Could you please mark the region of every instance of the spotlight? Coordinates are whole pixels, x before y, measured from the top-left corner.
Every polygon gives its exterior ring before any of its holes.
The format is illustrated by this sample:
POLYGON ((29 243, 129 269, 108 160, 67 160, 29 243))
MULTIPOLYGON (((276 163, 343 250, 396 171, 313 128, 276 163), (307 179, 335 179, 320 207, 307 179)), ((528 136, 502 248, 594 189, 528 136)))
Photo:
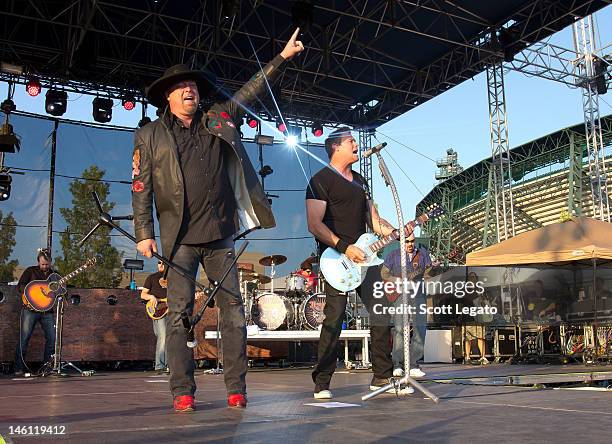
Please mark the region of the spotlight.
POLYGON ((112 306, 116 305, 118 301, 117 297, 113 294, 110 294, 107 298, 106 300, 108 304, 108 305, 112 306))
POLYGON ((45 109, 48 114, 55 116, 59 116, 63 115, 66 111, 67 105, 67 93, 64 91, 49 89, 46 94, 45 103, 45 109))
POLYGON ((134 109, 136 105, 136 101, 134 97, 130 95, 128 96, 124 96, 122 99, 122 106, 123 106, 125 110, 130 111, 134 109))
POLYGON ((249 117, 248 119, 247 117, 247 123, 250 128, 256 128, 258 124, 258 120, 257 119, 253 117, 249 117))
POLYGON ((107 123, 111 121, 112 117, 113 99, 108 98, 95 97, 92 103, 93 109, 92 116, 96 122, 103 123, 107 123))
POLYGON ((315 123, 312 127, 312 133, 315 137, 319 137, 323 135, 323 126, 319 123, 315 123))
POLYGON ((292 148, 296 147, 298 143, 298 137, 292 134, 288 136, 287 136, 285 140, 286 144, 290 147, 292 148))
POLYGON ((287 127, 285 123, 284 124, 282 120, 277 120, 276 124, 277 130, 283 133, 284 133, 287 131, 287 127))
POLYGON ((0 174, 0 201, 5 201, 9 199, 10 198, 12 178, 10 174, 2 173, 4 174, 0 174))
POLYGON ((26 84, 26 90, 27 94, 33 97, 35 97, 39 95, 42 89, 40 81, 35 77, 31 77, 26 84))
POLYGON ((74 294, 70 296, 70 304, 76 306, 77 306, 80 304, 81 298, 79 294, 74 294))
POLYGON ((259 172, 259 175, 263 178, 273 173, 273 169, 268 165, 264 165, 259 172))
POLYGON ((13 126, 7 123, 0 126, 0 152, 10 153, 14 153, 20 150, 20 141, 18 137, 13 130, 13 126))
POLYGON ((8 114, 16 110, 16 106, 14 102, 9 98, 6 99, 0 104, 0 108, 4 113, 8 114))
POLYGON ((144 116, 138 123, 138 127, 141 128, 147 124, 151 122, 151 120, 148 116, 144 116))
POLYGON ((221 3, 221 10, 223 19, 227 20, 236 15, 238 8, 239 5, 237 0, 222 0, 221 3))

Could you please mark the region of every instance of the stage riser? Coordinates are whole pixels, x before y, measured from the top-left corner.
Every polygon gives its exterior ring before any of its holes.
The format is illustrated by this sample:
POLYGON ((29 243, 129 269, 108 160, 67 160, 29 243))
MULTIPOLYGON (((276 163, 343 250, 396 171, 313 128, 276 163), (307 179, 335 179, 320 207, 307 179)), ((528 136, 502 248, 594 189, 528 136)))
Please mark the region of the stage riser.
MULTIPOLYGON (((154 361, 156 339, 153 332, 151 319, 147 316, 138 291, 122 289, 69 289, 67 300, 74 294, 80 295, 80 304, 76 306, 65 303, 62 356, 65 360, 78 361, 154 361), (108 295, 114 295, 117 299, 117 304, 112 306, 107 303, 108 295)), ((15 287, 2 284, 0 288, 5 298, 0 307, 0 362, 10 362, 14 360, 16 346, 19 339, 19 318, 22 306, 21 297, 17 294, 15 287)), ((195 359, 215 359, 217 355, 216 341, 203 339, 205 330, 215 330, 217 325, 217 308, 206 310, 205 315, 196 328, 196 337, 198 345, 194 353, 195 359)), ((255 345, 249 345, 247 352, 249 358, 272 359, 288 357, 288 344, 259 342, 255 345)), ((41 327, 37 325, 30 341, 26 360, 39 362, 43 360, 44 336, 41 327)))

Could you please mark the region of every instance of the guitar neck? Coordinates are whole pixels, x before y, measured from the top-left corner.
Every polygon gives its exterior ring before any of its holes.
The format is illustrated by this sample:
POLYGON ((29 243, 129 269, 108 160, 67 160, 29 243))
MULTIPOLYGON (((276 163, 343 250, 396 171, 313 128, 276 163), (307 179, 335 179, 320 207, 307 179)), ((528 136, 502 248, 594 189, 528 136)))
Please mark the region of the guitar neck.
MULTIPOLYGON (((394 232, 388 235, 383 237, 377 241, 373 243, 369 247, 372 253, 377 253, 377 252, 393 242, 399 240, 399 232, 394 232)), ((404 228, 406 235, 409 236, 420 223, 418 219, 417 219, 405 224, 404 228)))
POLYGON ((91 264, 87 263, 73 271, 59 280, 57 284, 62 285, 77 275, 81 273, 91 266, 91 264))

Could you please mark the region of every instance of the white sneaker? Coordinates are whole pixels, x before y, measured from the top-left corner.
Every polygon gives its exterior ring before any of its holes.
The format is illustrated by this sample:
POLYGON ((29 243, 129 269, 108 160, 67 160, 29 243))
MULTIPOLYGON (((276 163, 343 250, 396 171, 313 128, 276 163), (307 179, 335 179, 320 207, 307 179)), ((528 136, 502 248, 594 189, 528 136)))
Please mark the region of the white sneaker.
POLYGON ((423 377, 427 374, 421 370, 421 369, 417 367, 418 368, 412 368, 409 373, 410 377, 418 378, 423 377))
POLYGON ((415 391, 413 387, 409 385, 401 388, 398 392, 399 395, 409 395, 414 393, 415 391))
POLYGON ((402 368, 395 368, 393 371, 393 376, 396 377, 400 377, 404 376, 404 372, 402 368))
POLYGON ((329 390, 322 390, 318 392, 315 392, 314 394, 314 398, 317 399, 332 399, 333 397, 333 395, 331 391, 329 390))

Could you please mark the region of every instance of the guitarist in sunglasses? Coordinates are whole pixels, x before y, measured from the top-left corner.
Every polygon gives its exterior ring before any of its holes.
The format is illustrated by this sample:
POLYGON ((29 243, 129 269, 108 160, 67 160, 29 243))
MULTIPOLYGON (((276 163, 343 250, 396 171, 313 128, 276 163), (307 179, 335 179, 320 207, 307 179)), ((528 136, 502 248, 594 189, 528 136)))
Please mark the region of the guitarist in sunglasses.
MULTIPOLYGON (((40 312, 32 310, 28 306, 24 306, 21 313, 20 320, 20 338, 17 344, 15 360, 15 376, 23 376, 26 365, 24 361, 26 357, 27 353, 28 344, 37 323, 41 324, 45 337, 44 362, 49 362, 53 354, 55 345, 55 320, 53 308, 45 312, 40 312)), ((21 295, 24 291, 25 287, 31 282, 37 280, 45 280, 54 272, 51 267, 51 255, 49 251, 45 249, 39 249, 37 256, 37 265, 26 268, 18 282, 17 289, 21 295)))
MULTIPOLYGON (((163 279, 164 267, 164 263, 159 260, 157 272, 147 276, 140 296, 142 300, 148 302, 151 307, 155 309, 160 300, 166 300, 167 294, 167 284, 165 279, 163 279)), ((158 319, 153 319, 153 330, 157 339, 155 357, 155 365, 154 369, 158 374, 162 374, 168 372, 168 368, 166 358, 166 315, 158 319)))

